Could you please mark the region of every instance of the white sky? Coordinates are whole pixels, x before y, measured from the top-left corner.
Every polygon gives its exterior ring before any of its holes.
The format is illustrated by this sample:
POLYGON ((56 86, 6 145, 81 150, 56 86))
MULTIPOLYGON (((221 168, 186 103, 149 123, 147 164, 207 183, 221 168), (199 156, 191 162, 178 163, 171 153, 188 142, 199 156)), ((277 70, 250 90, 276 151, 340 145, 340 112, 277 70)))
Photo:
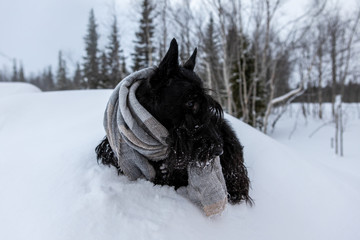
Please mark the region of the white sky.
POLYGON ((96 18, 100 35, 100 46, 106 44, 110 24, 112 21, 112 13, 117 12, 121 37, 121 43, 130 43, 134 35, 133 28, 129 28, 133 21, 137 21, 129 7, 129 0, 114 1, 110 0, 0 0, 0 69, 4 70, 4 64, 10 72, 12 68, 12 59, 15 58, 23 63, 27 76, 30 72, 37 73, 41 71, 51 63, 53 67, 53 71, 56 70, 57 64, 58 51, 62 50, 67 62, 69 68, 72 69, 76 62, 81 60, 84 53, 84 38, 86 31, 90 9, 94 8, 96 18), (128 24, 120 24, 125 22, 128 24))
MULTIPOLYGON (((121 47, 125 50, 125 56, 129 57, 133 47, 134 32, 137 30, 138 18, 133 6, 135 1, 127 0, 0 0, 0 71, 6 68, 8 72, 12 71, 12 59, 15 58, 23 63, 26 75, 42 72, 45 67, 51 64, 55 73, 57 65, 58 50, 62 50, 66 60, 69 70, 72 71, 77 61, 81 61, 84 54, 84 38, 86 31, 90 8, 94 9, 100 35, 100 48, 102 48, 107 41, 109 29, 112 21, 112 15, 116 13, 119 23, 121 47)), ((305 1, 291 0, 287 0, 283 9, 279 14, 285 14, 292 17, 301 11, 305 1)), ((347 0, 345 4, 353 3, 354 0, 347 0)))

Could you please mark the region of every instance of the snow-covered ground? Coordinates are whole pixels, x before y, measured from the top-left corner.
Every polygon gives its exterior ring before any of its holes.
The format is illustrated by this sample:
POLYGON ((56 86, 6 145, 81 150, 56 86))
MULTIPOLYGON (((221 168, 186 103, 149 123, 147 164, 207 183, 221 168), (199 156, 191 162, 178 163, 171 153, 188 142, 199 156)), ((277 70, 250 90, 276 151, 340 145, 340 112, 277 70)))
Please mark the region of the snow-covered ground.
POLYGON ((27 83, 15 82, 17 83, 11 82, 0 82, 0 98, 10 95, 19 94, 24 94, 29 93, 40 92, 41 90, 37 87, 31 84, 27 83))
POLYGON ((343 104, 343 111, 344 139, 344 157, 335 154, 335 125, 332 120, 331 111, 331 104, 329 103, 323 105, 323 120, 318 119, 318 105, 305 105, 306 118, 301 104, 292 104, 288 110, 278 122, 270 135, 277 140, 295 150, 300 155, 310 160, 324 165, 324 167, 329 167, 332 171, 337 172, 342 179, 347 179, 349 184, 353 186, 355 190, 360 190, 360 146, 359 142, 360 138, 360 104, 343 104))
POLYGON ((249 240, 266 239, 360 239, 360 155, 356 145, 359 140, 359 120, 355 118, 346 125, 345 158, 338 158, 324 151, 316 150, 315 143, 324 148, 330 144, 325 138, 329 129, 323 128, 310 139, 305 138, 318 123, 308 119, 308 126, 299 123, 289 142, 288 135, 294 124, 294 117, 284 117, 278 124, 272 135, 277 141, 228 116, 244 146, 246 163, 252 183, 251 195, 255 201, 255 206, 249 207, 244 204, 228 207, 220 217, 208 218, 191 202, 177 194, 173 188, 157 186, 143 180, 132 182, 116 174, 116 170, 96 164, 94 149, 104 135, 102 124, 103 112, 111 90, 94 90, 92 91, 31 92, 0 97, 0 239, 52 240, 59 239, 150 239, 245 239, 249 240))

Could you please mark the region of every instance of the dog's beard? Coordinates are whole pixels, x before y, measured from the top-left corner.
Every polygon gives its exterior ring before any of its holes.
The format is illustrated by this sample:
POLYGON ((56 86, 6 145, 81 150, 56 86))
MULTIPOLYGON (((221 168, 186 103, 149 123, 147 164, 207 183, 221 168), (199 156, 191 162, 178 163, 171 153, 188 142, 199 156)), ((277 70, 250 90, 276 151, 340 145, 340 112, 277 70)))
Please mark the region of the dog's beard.
POLYGON ((215 149, 222 148, 222 141, 216 125, 216 118, 210 118, 210 120, 203 124, 199 124, 189 128, 187 124, 183 124, 179 127, 175 128, 171 133, 170 142, 170 152, 166 162, 165 163, 170 174, 173 170, 186 169, 189 165, 194 164, 199 167, 205 167, 211 163, 215 157, 219 155, 219 151, 215 151, 215 149))

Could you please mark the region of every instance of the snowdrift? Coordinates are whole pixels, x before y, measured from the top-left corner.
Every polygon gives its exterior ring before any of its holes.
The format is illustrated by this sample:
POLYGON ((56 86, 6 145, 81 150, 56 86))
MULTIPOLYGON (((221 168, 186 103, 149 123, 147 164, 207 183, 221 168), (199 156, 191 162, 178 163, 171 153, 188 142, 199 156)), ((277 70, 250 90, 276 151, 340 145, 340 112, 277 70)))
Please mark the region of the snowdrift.
POLYGON ((29 83, 15 82, 0 82, 0 98, 3 97, 10 95, 19 94, 32 93, 37 92, 41 92, 41 90, 37 87, 29 83))
POLYGON ((243 204, 228 207, 222 215, 210 219, 205 217, 201 211, 189 201, 179 195, 170 187, 155 186, 151 183, 143 180, 132 182, 123 176, 118 176, 114 169, 98 165, 95 157, 94 148, 104 136, 102 121, 105 105, 112 91, 107 90, 71 91, 17 95, 0 98, 0 239, 53 239, 157 239, 253 239, 360 239, 360 190, 348 182, 352 179, 343 178, 320 164, 298 155, 285 146, 231 117, 226 117, 232 123, 244 147, 245 158, 252 184, 251 195, 255 202, 255 207, 250 207, 243 204))

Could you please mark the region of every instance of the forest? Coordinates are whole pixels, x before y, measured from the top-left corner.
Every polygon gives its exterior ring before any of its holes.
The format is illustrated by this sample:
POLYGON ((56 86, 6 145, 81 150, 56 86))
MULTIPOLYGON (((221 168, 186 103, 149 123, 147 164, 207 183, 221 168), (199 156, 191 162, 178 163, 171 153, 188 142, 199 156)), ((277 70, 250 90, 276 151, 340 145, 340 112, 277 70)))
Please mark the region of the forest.
POLYGON ((200 1, 140 0, 134 5, 138 11, 137 29, 133 39, 134 49, 126 49, 122 47, 117 15, 110 16, 112 22, 108 36, 100 36, 108 39, 104 49, 99 48, 99 26, 94 9, 89 9, 89 15, 87 29, 84 33, 84 45, 83 58, 77 61, 74 72, 68 71, 68 64, 60 49, 58 53, 58 65, 56 69, 45 65, 41 74, 25 76, 24 67, 19 59, 14 59, 11 74, 0 72, 0 81, 27 82, 34 84, 44 91, 83 89, 110 89, 115 87, 125 76, 134 71, 158 64, 164 55, 172 38, 176 38, 180 45, 180 57, 182 61, 188 58, 195 47, 199 48, 196 70, 213 96, 222 106, 227 113, 234 116, 266 133, 270 124, 269 117, 273 109, 279 106, 285 107, 292 102, 315 103, 319 105, 317 116, 322 119, 322 104, 326 102, 332 103, 332 112, 335 120, 339 114, 336 102, 360 102, 360 68, 359 53, 360 33, 359 29, 360 11, 360 4, 350 12, 343 10, 343 3, 323 0, 310 0, 300 16, 294 19, 284 19, 282 12, 283 0, 204 0, 200 1))

